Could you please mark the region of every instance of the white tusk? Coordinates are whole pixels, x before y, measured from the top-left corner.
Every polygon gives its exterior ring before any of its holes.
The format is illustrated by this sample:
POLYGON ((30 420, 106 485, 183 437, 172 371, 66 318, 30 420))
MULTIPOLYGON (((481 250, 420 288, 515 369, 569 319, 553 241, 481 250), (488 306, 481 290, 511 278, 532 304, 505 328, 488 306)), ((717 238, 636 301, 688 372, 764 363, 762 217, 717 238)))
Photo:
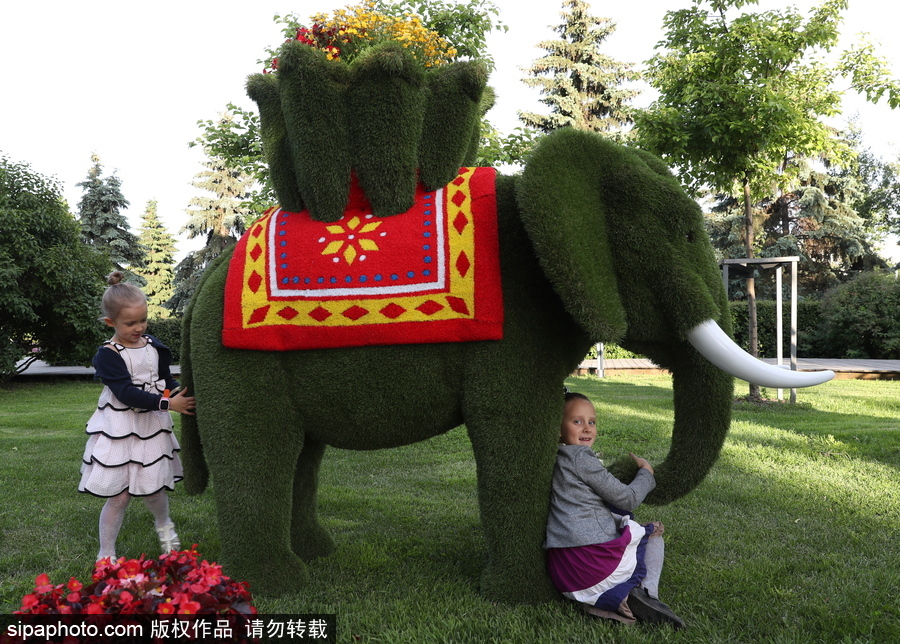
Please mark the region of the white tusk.
POLYGON ((711 319, 698 325, 688 333, 687 338, 693 347, 714 365, 733 376, 757 385, 775 388, 800 388, 818 385, 831 380, 834 376, 834 372, 829 370, 810 372, 791 371, 768 364, 754 358, 743 350, 720 328, 716 322, 711 319))

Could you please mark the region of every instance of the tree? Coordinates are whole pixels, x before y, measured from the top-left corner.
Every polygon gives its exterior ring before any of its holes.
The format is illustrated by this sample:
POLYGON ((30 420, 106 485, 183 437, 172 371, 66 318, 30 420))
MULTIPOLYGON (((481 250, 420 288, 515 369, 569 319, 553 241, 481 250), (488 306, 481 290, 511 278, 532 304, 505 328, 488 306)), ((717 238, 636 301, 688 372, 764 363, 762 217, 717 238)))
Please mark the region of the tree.
POLYGON ((208 156, 222 160, 232 169, 252 178, 253 182, 247 191, 246 206, 255 213, 260 215, 267 209, 278 202, 263 153, 259 115, 254 112, 229 103, 216 120, 197 121, 202 130, 202 134, 188 145, 190 147, 201 146, 208 156))
POLYGON ((480 145, 475 162, 475 166, 486 167, 501 165, 523 165, 535 142, 539 132, 530 128, 517 127, 509 134, 505 136, 486 120, 482 124, 480 145))
POLYGON ((87 362, 102 340, 101 327, 97 320, 104 275, 113 268, 106 255, 82 243, 79 226, 66 206, 59 183, 33 171, 29 165, 12 162, 7 156, 0 156, 0 379, 7 380, 39 358, 52 363, 67 362, 87 362), (17 368, 17 362, 24 357, 25 361, 17 368))
POLYGON ((230 167, 224 159, 212 156, 203 165, 207 168, 196 176, 193 186, 213 193, 214 197, 198 196, 191 198, 187 213, 190 219, 180 231, 192 239, 205 236, 206 242, 202 249, 190 252, 175 268, 174 293, 167 306, 179 314, 183 312, 193 293, 198 280, 207 266, 244 233, 253 213, 244 202, 250 191, 254 180, 251 176, 230 167))
POLYGON ((175 248, 175 241, 158 217, 156 200, 149 200, 142 218, 139 241, 146 249, 147 260, 139 275, 147 281, 144 290, 148 300, 148 313, 150 318, 169 318, 172 312, 165 305, 173 295, 173 269, 175 248))
POLYGON ((121 180, 114 174, 101 179, 102 168, 99 157, 95 154, 91 158, 93 165, 85 181, 76 184, 85 191, 78 205, 78 220, 81 227, 82 237, 85 243, 108 254, 116 269, 124 272, 129 279, 143 285, 142 280, 129 268, 140 268, 145 260, 145 251, 134 234, 130 232, 130 227, 126 218, 120 211, 128 207, 129 203, 121 193, 121 180))
MULTIPOLYGON (((861 199, 866 187, 859 174, 840 167, 831 167, 824 171, 814 169, 809 163, 791 161, 801 166, 794 186, 776 197, 767 198, 752 205, 755 236, 754 245, 761 257, 799 256, 798 277, 800 293, 804 295, 816 295, 865 271, 887 267, 874 248, 875 237, 855 208, 861 199)), ((739 200, 730 195, 720 195, 718 203, 706 220, 712 243, 727 259, 744 257, 744 209, 739 200)), ((757 293, 768 300, 779 297, 772 284, 762 284, 757 293)), ((733 294, 742 296, 739 277, 730 289, 733 294)))
POLYGON ((900 157, 892 162, 887 162, 875 156, 869 148, 861 151, 856 161, 857 171, 865 187, 856 207, 860 215, 866 222, 869 229, 879 234, 889 234, 900 235, 900 157))
POLYGON ((582 0, 563 0, 563 22, 553 29, 561 38, 539 42, 538 46, 549 52, 534 62, 526 71, 530 77, 523 79, 526 85, 539 88, 542 96, 541 102, 552 108, 549 116, 520 110, 519 117, 527 126, 546 132, 568 126, 597 132, 622 139, 622 128, 634 123, 628 103, 640 92, 622 85, 641 79, 640 73, 631 69, 633 65, 620 62, 599 52, 601 45, 616 30, 616 24, 609 19, 596 17, 589 14, 590 5, 582 0))
MULTIPOLYGON (((743 200, 745 257, 754 256, 753 201, 771 196, 773 187, 782 191, 796 180, 799 167, 786 162, 792 158, 826 157, 837 163, 850 158, 848 146, 821 119, 838 114, 841 93, 833 84, 840 75, 850 76, 851 86, 875 101, 887 92, 892 106, 900 103, 900 83, 890 80, 882 63, 865 46, 843 53, 838 64, 828 65, 819 56, 836 46, 841 12, 846 9, 847 0, 825 0, 805 21, 795 8, 743 14, 729 21, 726 11, 739 8, 754 0, 694 0, 694 8, 668 12, 664 22, 667 34, 660 46, 664 50, 651 59, 646 75, 660 95, 650 108, 635 114, 639 145, 660 155, 678 168, 685 183, 696 191, 708 186, 719 192, 740 194, 743 200)), ((750 314, 750 353, 757 355, 754 279, 747 278, 747 296, 750 314)), ((758 395, 758 387, 751 386, 751 395, 758 395)))

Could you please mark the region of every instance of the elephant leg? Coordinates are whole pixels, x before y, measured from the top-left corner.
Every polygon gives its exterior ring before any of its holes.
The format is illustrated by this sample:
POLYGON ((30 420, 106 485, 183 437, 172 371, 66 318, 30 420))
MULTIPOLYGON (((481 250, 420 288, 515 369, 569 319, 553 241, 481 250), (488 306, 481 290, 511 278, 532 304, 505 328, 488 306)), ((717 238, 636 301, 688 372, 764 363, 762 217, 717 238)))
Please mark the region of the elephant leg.
POLYGON ((327 529, 318 521, 317 506, 318 472, 325 450, 325 444, 306 437, 297 463, 294 479, 292 507, 291 545, 293 552, 306 561, 334 553, 335 544, 327 529))
MULTIPOLYGON (((253 444, 238 449, 233 455, 241 460, 237 468, 225 467, 210 457, 223 557, 228 575, 236 579, 250 582, 252 592, 274 595, 296 590, 306 582, 308 575, 305 565, 292 550, 290 545, 292 492, 295 464, 299 455, 299 448, 285 442, 285 444, 260 446, 253 444), (224 477, 215 475, 225 471, 224 477)), ((254 427, 265 426, 257 418, 254 427)))
POLYGON ((560 598, 547 573, 543 547, 548 514, 552 474, 555 462, 563 400, 560 386, 534 388, 525 395, 491 394, 489 389, 478 407, 486 413, 467 413, 466 423, 476 459, 480 513, 490 559, 481 578, 481 592, 489 599, 512 603, 554 601, 560 598))
POLYGON ((247 394, 247 382, 266 383, 268 377, 277 383, 279 376, 264 359, 256 363, 244 362, 243 368, 230 371, 215 367, 227 363, 224 357, 194 370, 198 392, 197 415, 215 497, 225 573, 238 580, 251 582, 251 591, 274 595, 298 589, 307 578, 306 566, 291 549, 291 512, 294 476, 303 443, 303 434, 295 419, 289 398, 279 387, 268 387, 263 400, 247 394))

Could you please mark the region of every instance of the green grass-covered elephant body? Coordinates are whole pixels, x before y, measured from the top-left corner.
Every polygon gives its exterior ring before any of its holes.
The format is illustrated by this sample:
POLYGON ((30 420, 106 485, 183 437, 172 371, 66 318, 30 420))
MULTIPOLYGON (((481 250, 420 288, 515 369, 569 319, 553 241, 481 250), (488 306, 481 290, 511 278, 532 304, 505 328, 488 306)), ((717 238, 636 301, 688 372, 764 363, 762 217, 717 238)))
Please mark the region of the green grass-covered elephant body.
MULTIPOLYGON (((229 575, 249 580, 258 592, 277 593, 303 585, 306 560, 331 553, 335 545, 316 517, 316 478, 326 446, 363 451, 412 443, 466 424, 476 458, 479 502, 489 557, 480 588, 489 598, 510 601, 538 601, 558 596, 545 573, 542 547, 561 411, 563 383, 595 341, 616 341, 645 353, 673 372, 676 414, 671 455, 657 467, 658 487, 652 500, 663 503, 681 496, 701 482, 717 456, 730 421, 732 378, 700 357, 685 337, 694 326, 710 318, 730 330, 724 292, 698 206, 684 194, 659 160, 584 132, 564 131, 545 137, 521 176, 497 178, 500 262, 505 315, 502 340, 271 352, 224 348, 221 341, 226 260, 209 268, 186 316, 183 379, 197 397, 197 417, 183 419, 183 455, 189 492, 205 488, 207 463, 214 485, 224 559, 229 575)), ((632 473, 622 464, 617 471, 626 477, 632 473)))

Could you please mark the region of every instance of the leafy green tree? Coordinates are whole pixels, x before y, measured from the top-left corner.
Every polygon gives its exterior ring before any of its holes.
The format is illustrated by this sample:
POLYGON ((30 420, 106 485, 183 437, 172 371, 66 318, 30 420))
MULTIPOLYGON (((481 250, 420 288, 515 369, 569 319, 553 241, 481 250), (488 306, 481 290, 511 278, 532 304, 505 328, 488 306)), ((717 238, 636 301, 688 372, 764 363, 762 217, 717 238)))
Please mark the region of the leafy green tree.
POLYGON ((174 256, 176 249, 174 237, 168 232, 158 216, 156 200, 148 200, 142 219, 139 241, 146 249, 147 260, 139 274, 147 281, 144 290, 148 300, 148 313, 150 318, 169 318, 172 312, 164 305, 173 297, 174 256))
POLYGON ((475 165, 482 167, 505 165, 521 166, 535 143, 538 135, 537 131, 530 128, 517 127, 510 133, 505 136, 487 121, 483 121, 480 146, 476 158, 475 165))
MULTIPOLYGON (((784 191, 796 180, 798 168, 785 159, 825 157, 839 163, 851 157, 847 146, 822 119, 839 113, 841 93, 833 84, 839 76, 849 76, 852 87, 875 101, 886 93, 892 106, 900 105, 900 84, 890 79, 883 62, 863 46, 846 51, 836 65, 825 64, 820 55, 837 45, 841 12, 847 8, 847 0, 827 0, 813 10, 806 21, 795 8, 743 14, 729 20, 725 12, 751 4, 753 0, 694 0, 694 8, 668 12, 665 19, 666 38, 659 44, 663 50, 650 61, 646 76, 660 96, 648 109, 635 114, 639 145, 660 155, 678 168, 683 181, 696 190, 709 187, 716 191, 741 195, 743 201, 745 257, 753 257, 755 235, 752 203, 769 196, 774 186, 784 191)), ((754 279, 747 279, 747 296, 750 312, 750 353, 757 355, 754 279)), ((751 387, 751 395, 758 395, 758 387, 751 387)))
POLYGON ((114 174, 102 179, 102 168, 99 157, 94 153, 91 158, 93 164, 85 181, 76 184, 85 191, 78 205, 78 220, 81 227, 82 238, 85 243, 108 254, 116 269, 124 272, 130 281, 143 285, 143 281, 130 269, 142 267, 145 260, 145 252, 138 239, 130 230, 129 222, 121 211, 130 205, 121 192, 121 180, 114 174))
POLYGON ((468 2, 445 2, 441 0, 406 0, 400 3, 378 0, 375 5, 376 10, 389 15, 399 16, 410 13, 420 16, 425 27, 436 32, 448 41, 457 50, 457 60, 478 59, 485 62, 490 72, 494 69, 494 62, 487 49, 487 35, 492 31, 508 31, 508 27, 499 18, 499 8, 490 0, 468 0, 468 2))
POLYGON ((97 320, 105 275, 113 268, 107 256, 82 242, 79 226, 69 211, 57 181, 34 172, 29 165, 14 162, 5 156, 0 156, 0 380, 7 380, 39 358, 51 363, 72 362, 87 362, 102 340, 101 327, 97 320))
POLYGON ((855 208, 866 221, 869 228, 878 233, 900 235, 900 157, 892 162, 887 162, 875 156, 870 149, 864 149, 858 156, 856 170, 865 184, 865 189, 855 208))
POLYGON ((639 80, 642 74, 632 69, 633 65, 620 62, 600 52, 602 44, 616 29, 616 24, 607 18, 595 17, 589 13, 590 5, 582 0, 563 0, 562 23, 553 28, 560 38, 540 42, 538 46, 548 52, 525 70, 530 76, 522 80, 528 85, 539 88, 542 96, 541 102, 550 107, 549 116, 520 110, 519 117, 527 126, 545 132, 568 126, 597 132, 622 140, 624 128, 633 123, 629 102, 640 93, 623 85, 639 80))
POLYGON ((252 177, 229 166, 225 160, 210 156, 204 164, 206 170, 199 172, 192 186, 213 193, 213 196, 196 196, 191 199, 187 212, 189 219, 180 232, 186 233, 190 239, 205 237, 205 246, 199 250, 190 252, 175 268, 174 293, 167 306, 179 314, 183 313, 205 268, 229 246, 237 241, 244 232, 254 214, 245 203, 253 183, 252 177))

